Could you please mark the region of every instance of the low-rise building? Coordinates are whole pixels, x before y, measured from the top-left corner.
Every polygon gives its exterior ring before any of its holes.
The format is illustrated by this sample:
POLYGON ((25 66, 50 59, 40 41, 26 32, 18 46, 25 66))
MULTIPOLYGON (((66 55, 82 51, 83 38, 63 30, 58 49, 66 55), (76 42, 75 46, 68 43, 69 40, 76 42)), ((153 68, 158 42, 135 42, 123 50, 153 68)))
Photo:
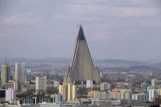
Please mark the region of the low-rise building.
POLYGON ((147 89, 148 93, 148 100, 151 102, 153 102, 156 96, 158 96, 160 93, 160 89, 151 87, 148 87, 148 91, 147 89))
POLYGON ((111 86, 109 83, 105 82, 104 82, 100 84, 100 89, 101 91, 105 91, 110 90, 111 86))
POLYGON ((132 96, 132 101, 138 101, 145 102, 146 101, 146 97, 145 93, 133 93, 132 96))
POLYGON ((132 93, 130 89, 124 89, 120 88, 122 89, 116 88, 114 89, 113 89, 111 93, 112 97, 112 99, 121 100, 130 100, 131 98, 131 93, 132 93))

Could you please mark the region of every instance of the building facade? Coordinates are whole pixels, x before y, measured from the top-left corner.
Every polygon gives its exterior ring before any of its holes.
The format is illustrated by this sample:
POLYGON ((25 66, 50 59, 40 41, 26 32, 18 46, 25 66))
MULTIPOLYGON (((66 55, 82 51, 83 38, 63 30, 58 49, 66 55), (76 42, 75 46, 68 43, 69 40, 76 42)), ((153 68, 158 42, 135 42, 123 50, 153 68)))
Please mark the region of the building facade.
POLYGON ((10 67, 8 64, 3 64, 1 67, 1 86, 3 86, 9 81, 9 77, 10 67))
POLYGON ((23 86, 25 83, 25 78, 26 80, 25 73, 25 64, 16 63, 15 66, 14 79, 16 83, 16 90, 21 90, 23 86))
POLYGON ((44 76, 40 77, 36 77, 35 80, 35 87, 36 91, 46 91, 47 87, 47 76, 44 76))

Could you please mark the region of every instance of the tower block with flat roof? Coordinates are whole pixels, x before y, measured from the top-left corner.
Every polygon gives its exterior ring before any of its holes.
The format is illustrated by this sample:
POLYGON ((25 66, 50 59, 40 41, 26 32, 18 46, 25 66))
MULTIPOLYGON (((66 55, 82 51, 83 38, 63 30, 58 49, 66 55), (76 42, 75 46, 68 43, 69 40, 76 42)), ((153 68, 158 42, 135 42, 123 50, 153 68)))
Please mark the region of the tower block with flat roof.
POLYGON ((80 27, 76 43, 75 51, 74 54, 72 64, 69 68, 67 72, 65 73, 63 85, 61 85, 60 93, 63 93, 64 96, 67 101, 74 100, 77 96, 77 91, 78 87, 76 86, 81 85, 82 88, 82 84, 86 89, 87 87, 85 86, 90 86, 90 84, 99 84, 101 79, 100 80, 100 75, 95 66, 92 59, 88 46, 84 33, 83 29, 80 25, 80 27))
POLYGON ((9 77, 10 67, 8 64, 5 64, 1 65, 1 86, 3 86, 9 81, 9 77))

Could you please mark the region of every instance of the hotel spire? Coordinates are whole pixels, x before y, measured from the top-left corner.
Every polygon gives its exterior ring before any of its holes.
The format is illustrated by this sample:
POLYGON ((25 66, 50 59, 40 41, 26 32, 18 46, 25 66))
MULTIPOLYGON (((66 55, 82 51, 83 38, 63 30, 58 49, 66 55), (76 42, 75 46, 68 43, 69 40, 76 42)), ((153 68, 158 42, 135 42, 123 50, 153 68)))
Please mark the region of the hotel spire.
POLYGON ((81 25, 79 31, 78 36, 78 40, 85 40, 84 32, 82 27, 81 25))
POLYGON ((69 80, 71 81, 69 82, 80 81, 92 80, 95 81, 97 84, 100 80, 100 76, 99 73, 96 68, 94 64, 93 65, 93 61, 88 46, 84 33, 82 26, 81 25, 78 33, 78 34, 76 46, 73 58, 72 64, 68 72, 67 71, 66 79, 69 80))

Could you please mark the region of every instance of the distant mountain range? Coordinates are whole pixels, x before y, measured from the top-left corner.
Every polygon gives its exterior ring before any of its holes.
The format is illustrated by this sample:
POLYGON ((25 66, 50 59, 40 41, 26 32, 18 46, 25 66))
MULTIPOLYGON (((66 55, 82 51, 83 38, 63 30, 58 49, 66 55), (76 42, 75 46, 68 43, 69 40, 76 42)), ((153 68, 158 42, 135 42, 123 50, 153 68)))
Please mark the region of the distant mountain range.
MULTIPOLYGON (((137 72, 142 71, 158 71, 156 72, 160 71, 161 73, 161 62, 157 63, 159 62, 154 63, 152 62, 134 61, 125 60, 115 59, 108 59, 106 60, 96 60, 95 63, 98 67, 109 69, 110 71, 113 70, 120 71, 118 70, 125 71, 139 71, 137 72)), ((29 64, 33 64, 33 65, 35 64, 38 65, 36 64, 46 67, 49 65, 55 64, 56 65, 70 65, 72 61, 70 60, 72 59, 64 58, 50 58, 38 59, 34 59, 18 58, 10 58, 9 60, 9 57, 6 61, 2 59, 0 61, 1 65, 2 64, 6 62, 12 64, 17 62, 20 63, 24 62, 24 63, 29 64)))
POLYGON ((100 65, 105 65, 107 68, 107 66, 112 67, 129 67, 134 66, 147 65, 147 63, 145 62, 134 61, 124 60, 112 59, 108 59, 110 60, 99 60, 95 62, 100 65))
POLYGON ((114 71, 118 72, 119 71, 123 71, 128 72, 126 71, 133 72, 161 72, 161 62, 157 63, 146 62, 136 61, 120 60, 99 60, 101 61, 97 61, 98 66, 100 66, 106 70, 104 71, 111 71, 109 72, 113 71, 114 73, 114 71))

